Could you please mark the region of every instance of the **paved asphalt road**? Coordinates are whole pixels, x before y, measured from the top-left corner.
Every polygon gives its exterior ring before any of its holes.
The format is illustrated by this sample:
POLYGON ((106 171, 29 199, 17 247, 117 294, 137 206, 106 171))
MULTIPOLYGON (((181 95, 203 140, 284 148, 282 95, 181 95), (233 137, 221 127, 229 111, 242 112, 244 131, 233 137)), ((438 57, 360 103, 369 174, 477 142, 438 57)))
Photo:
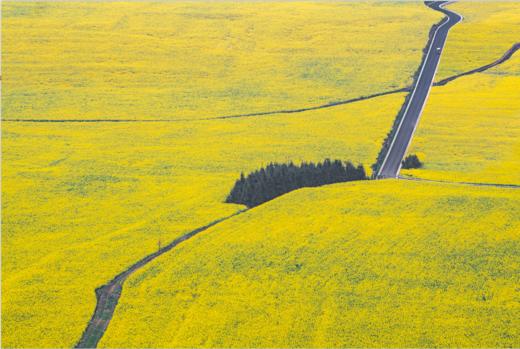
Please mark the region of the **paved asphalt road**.
POLYGON ((425 104, 433 81, 444 45, 450 28, 461 20, 462 16, 441 7, 450 2, 446 1, 430 1, 425 3, 432 9, 443 12, 447 16, 436 30, 430 44, 426 57, 421 68, 420 74, 413 89, 403 116, 381 167, 378 173, 378 178, 396 178, 401 168, 401 163, 409 145, 414 132, 419 120, 420 115, 425 104))

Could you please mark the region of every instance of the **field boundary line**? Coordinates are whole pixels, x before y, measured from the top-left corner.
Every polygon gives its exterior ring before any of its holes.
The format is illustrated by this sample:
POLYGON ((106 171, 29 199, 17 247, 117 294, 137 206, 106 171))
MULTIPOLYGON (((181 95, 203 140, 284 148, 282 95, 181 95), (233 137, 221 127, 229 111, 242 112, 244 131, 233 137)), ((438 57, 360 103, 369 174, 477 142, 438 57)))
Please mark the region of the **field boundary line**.
POLYGON ((404 175, 399 175, 397 179, 401 180, 430 182, 457 185, 483 186, 490 187, 494 187, 512 189, 520 189, 520 185, 514 184, 491 183, 481 182, 472 182, 460 181, 462 182, 452 181, 438 180, 415 177, 404 175))
MULTIPOLYGON (((397 93, 406 92, 410 92, 411 86, 401 88, 348 99, 315 106, 293 109, 280 110, 239 114, 224 115, 220 116, 190 119, 186 118, 172 119, 19 119, 2 119, 2 122, 49 123, 111 123, 148 122, 188 122, 203 121, 220 120, 238 118, 242 118, 283 114, 292 114, 315 110, 323 109, 357 102, 397 93)), ((510 59, 516 51, 520 50, 520 42, 515 44, 504 53, 503 56, 493 62, 477 68, 451 76, 442 80, 432 83, 434 87, 447 85, 448 83, 461 77, 477 73, 483 72, 487 70, 503 63, 510 59)))
POLYGON ((249 210, 250 209, 242 209, 230 215, 213 221, 201 227, 195 229, 177 238, 159 250, 142 258, 120 273, 116 275, 113 279, 104 285, 99 287, 95 290, 96 296, 96 306, 93 314, 75 348, 95 348, 103 336, 112 318, 122 292, 122 287, 127 278, 136 271, 158 257, 169 251, 181 243, 214 226, 249 210))
POLYGON ((107 122, 115 123, 120 122, 183 122, 204 121, 230 119, 272 115, 279 114, 289 114, 300 113, 315 110, 323 109, 357 102, 395 93, 405 92, 409 92, 409 87, 401 88, 377 93, 365 96, 356 97, 350 99, 337 101, 315 106, 293 109, 286 109, 270 111, 239 114, 224 115, 212 117, 198 118, 189 119, 185 118, 175 119, 2 119, 2 121, 7 122, 48 123, 57 123, 61 122, 72 123, 84 123, 107 122))
POLYGON ((448 83, 458 78, 476 73, 483 72, 494 67, 503 63, 510 59, 516 51, 520 50, 520 42, 511 45, 513 46, 507 50, 503 55, 503 56, 493 62, 477 68, 461 73, 451 76, 434 83, 433 86, 444 86, 448 83))

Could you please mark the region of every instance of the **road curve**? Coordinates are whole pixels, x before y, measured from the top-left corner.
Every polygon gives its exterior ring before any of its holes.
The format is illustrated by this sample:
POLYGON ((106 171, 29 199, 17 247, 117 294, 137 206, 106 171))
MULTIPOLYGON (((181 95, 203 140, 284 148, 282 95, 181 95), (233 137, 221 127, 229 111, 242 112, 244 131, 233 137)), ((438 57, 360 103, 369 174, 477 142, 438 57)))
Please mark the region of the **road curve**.
POLYGON ((505 62, 511 58, 514 53, 520 49, 520 42, 513 44, 511 48, 506 51, 503 56, 493 62, 471 70, 451 76, 449 77, 434 83, 433 86, 443 86, 452 81, 461 77, 477 73, 483 72, 487 70, 505 62))
POLYGON ((393 138, 382 164, 377 174, 377 178, 396 178, 401 168, 402 160, 410 143, 433 82, 443 48, 450 28, 459 22, 463 18, 458 14, 442 7, 451 1, 426 1, 426 5, 433 9, 444 13, 446 16, 440 25, 436 28, 418 77, 413 88, 404 113, 393 138))

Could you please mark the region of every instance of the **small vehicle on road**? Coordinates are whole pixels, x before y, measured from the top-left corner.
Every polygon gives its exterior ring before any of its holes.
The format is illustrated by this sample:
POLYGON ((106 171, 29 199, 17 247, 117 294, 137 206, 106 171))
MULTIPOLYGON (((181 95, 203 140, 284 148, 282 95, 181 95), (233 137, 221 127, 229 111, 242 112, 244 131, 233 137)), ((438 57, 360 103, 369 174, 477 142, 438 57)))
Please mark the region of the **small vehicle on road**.
POLYGON ((438 47, 436 49, 437 54, 440 54, 441 53, 441 49, 442 48, 438 47))

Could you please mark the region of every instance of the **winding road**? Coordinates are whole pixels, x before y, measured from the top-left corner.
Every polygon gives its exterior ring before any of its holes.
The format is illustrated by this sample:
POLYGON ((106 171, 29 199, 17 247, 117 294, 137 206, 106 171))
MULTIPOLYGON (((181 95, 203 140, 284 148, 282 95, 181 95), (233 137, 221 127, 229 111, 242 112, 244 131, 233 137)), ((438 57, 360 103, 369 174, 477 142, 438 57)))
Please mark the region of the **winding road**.
MULTIPOLYGON (((421 66, 419 73, 413 86, 356 98, 317 106, 291 110, 283 110, 207 118, 199 120, 210 120, 278 114, 296 113, 311 110, 326 108, 349 103, 393 93, 411 91, 404 112, 378 174, 378 178, 398 178, 402 160, 410 143, 433 82, 434 77, 440 60, 440 56, 450 28, 461 20, 461 16, 442 7, 450 1, 443 1, 435 2, 431 1, 425 3, 431 8, 447 15, 434 32, 426 55, 421 66)), ((248 210, 244 209, 226 217, 221 218, 194 230, 178 238, 159 250, 146 256, 123 271, 106 284, 96 289, 97 304, 93 314, 75 348, 95 348, 104 334, 111 320, 123 289, 123 284, 130 275, 151 261, 174 248, 179 244, 212 227, 248 210)), ((482 67, 450 77, 436 84, 443 85, 459 77, 488 69, 509 59, 513 53, 520 49, 520 43, 517 43, 497 61, 482 67)), ((3 120, 6 121, 31 122, 101 122, 174 121, 185 121, 177 119, 177 120, 38 120, 3 120)), ((477 183, 457 183, 471 185, 488 185, 512 188, 520 188, 516 185, 487 184, 477 183)), ((415 180, 419 179, 405 177, 401 179, 415 180)))
POLYGON ((450 3, 449 1, 430 1, 425 4, 433 9, 444 13, 446 16, 442 22, 435 30, 419 73, 414 85, 410 96, 407 100, 407 105, 381 166, 377 174, 377 178, 397 178, 401 168, 401 164, 416 128, 421 114, 429 94, 440 59, 441 54, 450 28, 459 22, 463 17, 454 12, 444 9, 443 6, 450 3))

